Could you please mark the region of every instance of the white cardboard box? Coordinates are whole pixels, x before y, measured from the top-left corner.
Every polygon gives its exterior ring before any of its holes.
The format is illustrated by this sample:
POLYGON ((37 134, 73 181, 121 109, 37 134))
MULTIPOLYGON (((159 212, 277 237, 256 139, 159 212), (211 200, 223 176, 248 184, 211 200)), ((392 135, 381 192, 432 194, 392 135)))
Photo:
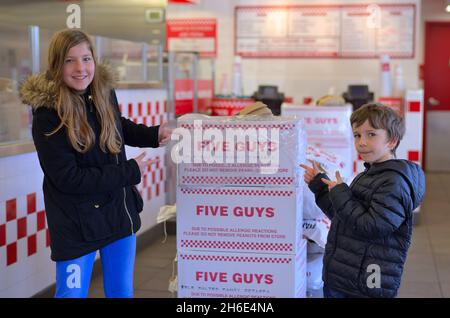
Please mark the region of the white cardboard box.
MULTIPOLYGON (((307 144, 320 149, 324 150, 333 154, 339 158, 339 167, 341 175, 344 179, 350 179, 353 175, 353 169, 355 154, 352 129, 350 123, 350 118, 352 111, 352 105, 334 106, 303 106, 283 103, 281 109, 283 116, 295 116, 303 121, 307 136, 307 144)), ((334 176, 335 171, 328 171, 330 177, 334 176)))
POLYGON ((240 253, 185 251, 178 251, 178 297, 199 298, 250 298, 297 297, 304 298, 306 294, 306 241, 302 240, 297 250, 297 254, 282 255, 268 254, 240 253))
POLYGON ((295 253, 295 248, 302 237, 302 225, 303 193, 302 188, 290 188, 286 187, 274 188, 252 187, 223 187, 219 188, 207 187, 177 186, 177 247, 179 251, 185 250, 268 253, 289 254, 295 253))
POLYGON ((178 184, 182 185, 249 186, 289 186, 294 187, 303 182, 302 171, 298 165, 304 161, 306 146, 306 135, 301 121, 295 118, 277 117, 257 117, 253 116, 241 117, 213 117, 195 114, 188 114, 177 119, 178 127, 182 132, 180 139, 172 151, 179 155, 180 160, 184 158, 178 165, 178 184), (190 144, 190 153, 180 150, 190 144))

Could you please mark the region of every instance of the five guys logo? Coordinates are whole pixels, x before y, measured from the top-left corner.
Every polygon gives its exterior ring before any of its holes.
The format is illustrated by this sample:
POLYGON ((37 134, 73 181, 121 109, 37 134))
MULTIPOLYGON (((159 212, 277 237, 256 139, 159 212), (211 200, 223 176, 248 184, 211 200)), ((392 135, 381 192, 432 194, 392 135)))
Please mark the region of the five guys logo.
MULTIPOLYGON (((256 217, 260 218, 265 217, 270 218, 274 217, 275 213, 275 209, 272 207, 247 207, 235 206, 232 211, 232 215, 238 217, 256 217)), ((196 215, 201 216, 199 215, 212 216, 223 216, 225 217, 230 215, 228 210, 229 206, 218 206, 200 205, 196 205, 196 215)))
MULTIPOLYGON (((234 273, 231 278, 232 282, 236 283, 247 284, 265 284, 269 285, 273 283, 273 274, 243 273, 234 273)), ((228 283, 228 273, 224 272, 208 272, 198 271, 194 273, 196 281, 228 283)))

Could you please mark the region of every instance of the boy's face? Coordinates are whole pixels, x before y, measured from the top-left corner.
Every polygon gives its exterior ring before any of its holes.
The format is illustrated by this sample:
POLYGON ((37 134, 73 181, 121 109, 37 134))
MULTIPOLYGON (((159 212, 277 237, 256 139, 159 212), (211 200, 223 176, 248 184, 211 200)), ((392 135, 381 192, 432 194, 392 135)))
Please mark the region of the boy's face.
POLYGON ((67 55, 64 60, 63 79, 64 83, 69 87, 77 91, 82 92, 89 86, 93 79, 95 71, 95 65, 93 57, 87 42, 83 42, 73 47, 68 51, 67 55))
POLYGON ((384 129, 376 129, 371 126, 367 119, 361 126, 357 127, 353 126, 354 139, 355 147, 358 153, 365 162, 371 163, 382 162, 394 158, 394 157, 391 151, 396 145, 398 143, 394 140, 389 141, 388 138, 387 131, 384 129))

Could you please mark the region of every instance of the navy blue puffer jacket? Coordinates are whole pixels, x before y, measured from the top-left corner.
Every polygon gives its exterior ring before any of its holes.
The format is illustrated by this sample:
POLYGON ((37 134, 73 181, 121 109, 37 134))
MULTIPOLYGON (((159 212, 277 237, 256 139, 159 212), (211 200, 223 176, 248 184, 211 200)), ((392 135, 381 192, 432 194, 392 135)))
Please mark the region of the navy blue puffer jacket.
POLYGON ((325 251, 323 274, 324 283, 330 288, 335 289, 355 297, 395 297, 399 288, 404 265, 411 242, 412 230, 412 212, 422 202, 425 191, 425 177, 423 171, 418 165, 406 160, 398 160, 394 159, 372 164, 365 163, 366 169, 354 179, 350 186, 344 183, 337 185, 329 192, 327 186, 319 178, 328 177, 324 174, 319 174, 310 182, 309 187, 315 195, 317 205, 332 220, 325 251), (381 274, 378 281, 373 274, 378 272, 381 274))

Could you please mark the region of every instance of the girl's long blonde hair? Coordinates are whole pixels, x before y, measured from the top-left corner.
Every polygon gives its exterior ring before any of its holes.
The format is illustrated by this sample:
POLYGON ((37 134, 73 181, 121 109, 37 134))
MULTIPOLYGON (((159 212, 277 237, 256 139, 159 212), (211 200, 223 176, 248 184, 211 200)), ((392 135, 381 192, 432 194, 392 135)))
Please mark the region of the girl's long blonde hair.
POLYGON ((65 84, 63 80, 63 69, 66 56, 71 48, 86 41, 88 45, 93 57, 95 65, 95 73, 90 88, 92 99, 101 128, 99 145, 102 151, 117 154, 121 151, 122 143, 122 139, 116 125, 116 121, 114 111, 110 101, 111 87, 102 82, 98 73, 97 61, 94 51, 92 43, 88 36, 80 30, 69 29, 58 32, 52 38, 49 48, 47 77, 55 83, 57 98, 55 106, 61 123, 51 132, 47 134, 49 136, 55 134, 65 125, 68 138, 71 144, 75 150, 81 153, 86 153, 94 146, 96 137, 94 132, 87 120, 86 107, 82 95, 74 91, 65 84))

